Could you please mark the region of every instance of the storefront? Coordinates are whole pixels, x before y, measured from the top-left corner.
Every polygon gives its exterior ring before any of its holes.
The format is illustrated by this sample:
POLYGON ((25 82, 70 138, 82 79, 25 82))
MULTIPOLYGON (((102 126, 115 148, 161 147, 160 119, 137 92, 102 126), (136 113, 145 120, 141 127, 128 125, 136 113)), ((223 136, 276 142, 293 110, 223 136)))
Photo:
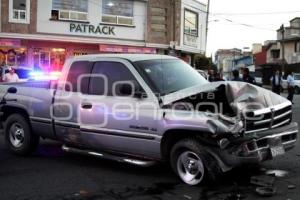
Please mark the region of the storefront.
POLYGON ((134 46, 119 45, 103 44, 89 44, 69 42, 53 41, 27 40, 20 40, 0 39, 0 63, 4 65, 13 66, 17 67, 20 66, 29 68, 37 70, 41 70, 47 72, 56 71, 60 71, 64 64, 66 59, 73 56, 77 56, 91 54, 121 53, 157 54, 157 49, 155 48, 134 46))
POLYGON ((62 68, 66 59, 73 56, 92 54, 99 53, 98 45, 94 44, 85 44, 65 42, 54 41, 50 42, 42 41, 28 41, 28 47, 29 51, 28 58, 28 65, 46 72, 55 71, 60 71, 62 68))
MULTIPOLYGON (((161 7, 154 2, 150 2, 146 0, 102 0, 97 3, 93 1, 81 0, 76 1, 70 0, 55 0, 49 1, 41 0, 37 0, 35 6, 34 10, 29 10, 25 12, 25 18, 11 21, 3 21, 3 24, 8 24, 11 26, 3 26, 0 33, 0 64, 4 64, 12 66, 24 66, 33 69, 39 69, 47 72, 52 71, 61 71, 65 60, 73 56, 104 53, 113 53, 166 54, 178 57, 191 64, 195 54, 203 53, 205 49, 205 23, 206 15, 201 12, 207 8, 198 2, 193 0, 182 0, 180 5, 174 9, 180 9, 180 14, 174 19, 174 23, 179 24, 179 30, 172 29, 171 13, 166 12, 169 4, 167 0, 161 7), (29 17, 36 18, 36 24, 30 22, 29 17)), ((12 16, 14 9, 7 7, 12 16)), ((26 0, 23 4, 29 4, 30 0, 26 0)), ((27 8, 33 8, 33 4, 27 6, 27 8)))
POLYGON ((12 66, 21 66, 26 65, 27 61, 27 50, 26 46, 22 45, 21 40, 9 39, 1 39, 0 37, 0 65, 7 65, 5 64, 12 66))

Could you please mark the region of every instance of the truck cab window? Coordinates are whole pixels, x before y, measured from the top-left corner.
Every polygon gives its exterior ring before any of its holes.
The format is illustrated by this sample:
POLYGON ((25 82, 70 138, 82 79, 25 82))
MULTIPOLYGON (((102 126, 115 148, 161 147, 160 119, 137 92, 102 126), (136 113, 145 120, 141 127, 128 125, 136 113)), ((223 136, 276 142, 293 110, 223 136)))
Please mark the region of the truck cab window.
POLYGON ((67 83, 65 87, 65 90, 68 91, 76 92, 87 93, 88 89, 88 76, 91 72, 91 66, 89 61, 77 61, 73 63, 72 62, 67 78, 67 83), (87 77, 80 80, 79 79, 81 75, 85 75, 86 73, 87 77), (78 88, 78 84, 77 86, 78 81, 80 81, 80 88, 78 88))
POLYGON ((96 95, 102 95, 113 96, 113 90, 115 91, 115 95, 120 96, 121 96, 120 89, 120 88, 124 82, 125 81, 131 82, 135 87, 135 89, 140 88, 138 83, 133 75, 125 65, 119 62, 100 61, 102 62, 97 62, 95 63, 92 71, 93 77, 91 77, 90 81, 89 90, 89 94, 96 95), (106 79, 107 81, 104 80, 106 79))

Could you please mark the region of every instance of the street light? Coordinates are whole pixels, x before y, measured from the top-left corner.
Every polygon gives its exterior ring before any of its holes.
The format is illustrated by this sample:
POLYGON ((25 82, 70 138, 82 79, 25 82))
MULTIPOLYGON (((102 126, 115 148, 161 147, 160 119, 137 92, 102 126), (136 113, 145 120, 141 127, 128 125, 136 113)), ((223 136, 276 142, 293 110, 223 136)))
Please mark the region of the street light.
POLYGON ((285 35, 284 37, 285 33, 285 28, 283 23, 280 28, 281 36, 282 36, 281 40, 282 52, 281 69, 282 72, 285 72, 285 66, 284 62, 285 58, 285 50, 284 43, 285 35))

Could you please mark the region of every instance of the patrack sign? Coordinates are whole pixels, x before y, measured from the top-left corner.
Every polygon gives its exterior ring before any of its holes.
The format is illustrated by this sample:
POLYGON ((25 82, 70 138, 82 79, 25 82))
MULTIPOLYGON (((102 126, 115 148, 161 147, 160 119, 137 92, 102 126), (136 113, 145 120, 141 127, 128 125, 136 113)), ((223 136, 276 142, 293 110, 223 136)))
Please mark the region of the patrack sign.
POLYGON ((70 23, 70 29, 69 27, 70 32, 79 33, 84 33, 106 35, 115 35, 114 28, 116 27, 104 25, 103 26, 101 25, 96 26, 88 24, 82 24, 74 23, 70 23))

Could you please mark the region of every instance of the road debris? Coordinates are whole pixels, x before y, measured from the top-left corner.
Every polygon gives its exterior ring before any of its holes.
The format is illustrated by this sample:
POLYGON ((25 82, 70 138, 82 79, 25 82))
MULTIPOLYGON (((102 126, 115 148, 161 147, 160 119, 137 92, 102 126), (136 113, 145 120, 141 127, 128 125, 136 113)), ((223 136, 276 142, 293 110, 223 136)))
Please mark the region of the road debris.
POLYGON ((191 200, 192 198, 192 197, 188 195, 184 195, 185 198, 191 200))
POLYGON ((260 175, 256 176, 252 176, 250 180, 250 183, 258 186, 267 187, 272 187, 275 181, 275 177, 264 175, 260 175))
POLYGON ((284 177, 288 175, 288 172, 283 170, 268 170, 264 173, 267 175, 272 175, 276 177, 284 177))
POLYGON ((255 190, 256 194, 261 195, 259 196, 269 197, 274 196, 272 195, 276 194, 276 189, 272 187, 257 187, 255 190))
POLYGON ((245 195, 244 195, 240 193, 230 193, 232 194, 228 194, 226 198, 223 200, 241 200, 245 198, 245 195))
POLYGON ((288 185, 288 189, 295 189, 296 187, 297 186, 290 184, 292 185, 288 185))

